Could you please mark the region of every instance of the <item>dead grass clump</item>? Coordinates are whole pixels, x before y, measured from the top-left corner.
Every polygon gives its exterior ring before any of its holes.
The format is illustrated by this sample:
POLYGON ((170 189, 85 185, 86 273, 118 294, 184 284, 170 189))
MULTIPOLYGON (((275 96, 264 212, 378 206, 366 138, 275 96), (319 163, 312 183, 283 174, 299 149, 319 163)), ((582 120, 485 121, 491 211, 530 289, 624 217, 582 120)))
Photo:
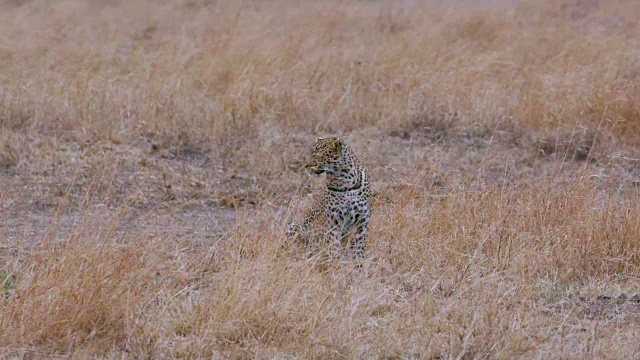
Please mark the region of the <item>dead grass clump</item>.
POLYGON ((113 233, 88 233, 78 228, 69 238, 60 241, 44 240, 32 252, 29 259, 18 269, 15 288, 2 309, 3 347, 24 348, 45 348, 54 353, 63 353, 89 345, 96 350, 107 350, 114 346, 124 346, 136 324, 134 320, 147 306, 156 276, 154 263, 158 261, 147 253, 149 248, 141 244, 122 244, 117 242, 113 233))
POLYGON ((636 144, 638 131, 640 130, 640 108, 636 100, 640 97, 640 87, 637 80, 622 80, 604 87, 594 94, 590 100, 589 105, 585 113, 595 123, 599 123, 610 129, 613 136, 622 141, 632 145, 636 144))
POLYGON ((577 277, 584 278, 597 277, 620 273, 637 273, 640 269, 637 235, 638 228, 634 225, 633 218, 640 208, 632 207, 610 195, 598 195, 591 184, 580 181, 567 188, 554 188, 552 184, 524 186, 517 190, 490 186, 475 194, 464 192, 448 196, 429 205, 427 211, 419 211, 424 205, 426 199, 416 198, 412 191, 400 197, 395 208, 376 211, 375 221, 380 225, 377 231, 381 231, 378 251, 388 254, 396 273, 418 268, 452 266, 458 269, 451 274, 463 274, 465 266, 479 262, 492 269, 487 271, 506 271, 526 278, 552 276, 569 282, 577 277), (467 254, 468 260, 459 259, 456 254, 467 254))
POLYGON ((435 142, 442 141, 455 134, 451 134, 455 131, 455 125, 461 121, 455 112, 446 113, 438 109, 429 108, 419 112, 411 116, 411 121, 406 122, 398 129, 391 130, 387 133, 391 136, 395 136, 405 140, 422 137, 435 142))
POLYGON ((0 149, 0 169, 4 170, 13 168, 13 167, 17 166, 20 157, 16 149, 7 141, 4 145, 4 149, 0 149))
POLYGON ((513 21, 513 9, 501 8, 497 6, 492 8, 482 8, 475 11, 463 12, 459 19, 455 22, 452 30, 455 39, 462 41, 470 45, 479 49, 481 53, 492 50, 495 50, 496 42, 512 31, 513 21))
POLYGON ((593 126, 581 127, 569 132, 556 132, 545 139, 538 142, 538 149, 539 153, 542 157, 555 156, 562 161, 576 161, 593 160, 598 155, 594 152, 594 148, 603 140, 604 134, 593 126))

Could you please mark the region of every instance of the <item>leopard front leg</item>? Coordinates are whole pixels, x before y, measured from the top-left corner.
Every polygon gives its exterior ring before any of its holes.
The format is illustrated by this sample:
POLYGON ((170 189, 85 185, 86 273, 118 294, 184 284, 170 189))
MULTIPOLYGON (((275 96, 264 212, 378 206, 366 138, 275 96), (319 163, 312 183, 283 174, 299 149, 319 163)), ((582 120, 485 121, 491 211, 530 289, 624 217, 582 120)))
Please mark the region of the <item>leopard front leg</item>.
POLYGON ((335 258, 339 258, 343 252, 342 240, 344 239, 343 233, 338 226, 334 226, 330 232, 331 241, 329 245, 330 246, 329 250, 331 255, 335 257, 335 258))
POLYGON ((358 259, 363 257, 366 247, 366 240, 368 232, 368 221, 366 221, 357 225, 356 225, 353 231, 354 235, 349 245, 348 255, 354 259, 358 259))
POLYGON ((313 204, 313 205, 303 216, 299 223, 293 222, 289 224, 286 234, 288 238, 294 238, 306 243, 310 241, 310 237, 309 231, 311 226, 314 221, 323 215, 325 205, 323 199, 313 204))
POLYGON ((354 259, 358 259, 363 256, 366 248, 366 240, 368 232, 368 225, 371 213, 369 203, 365 201, 360 203, 353 209, 352 222, 350 223, 349 236, 350 239, 348 251, 348 255, 354 259))
POLYGON ((364 254, 366 246, 366 241, 368 230, 368 225, 369 219, 367 210, 363 213, 360 213, 350 217, 347 222, 340 226, 340 231, 332 231, 332 237, 334 244, 334 249, 340 252, 353 259, 360 259, 364 254))

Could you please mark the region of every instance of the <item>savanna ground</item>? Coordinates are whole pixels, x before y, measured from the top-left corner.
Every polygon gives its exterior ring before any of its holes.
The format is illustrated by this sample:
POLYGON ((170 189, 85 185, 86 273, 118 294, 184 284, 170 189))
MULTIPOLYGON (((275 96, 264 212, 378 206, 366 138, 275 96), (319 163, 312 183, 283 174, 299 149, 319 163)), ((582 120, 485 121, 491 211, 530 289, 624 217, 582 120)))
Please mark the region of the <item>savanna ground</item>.
POLYGON ((0 356, 16 358, 89 357, 124 358, 636 358, 640 355, 640 195, 640 2, 632 0, 494 1, 237 1, 6 1, 0 7, 0 356), (308 177, 303 170, 305 152, 316 136, 338 135, 353 147, 369 171, 376 195, 366 258, 359 265, 309 255, 284 237, 287 222, 301 214, 322 187, 322 179, 308 177))

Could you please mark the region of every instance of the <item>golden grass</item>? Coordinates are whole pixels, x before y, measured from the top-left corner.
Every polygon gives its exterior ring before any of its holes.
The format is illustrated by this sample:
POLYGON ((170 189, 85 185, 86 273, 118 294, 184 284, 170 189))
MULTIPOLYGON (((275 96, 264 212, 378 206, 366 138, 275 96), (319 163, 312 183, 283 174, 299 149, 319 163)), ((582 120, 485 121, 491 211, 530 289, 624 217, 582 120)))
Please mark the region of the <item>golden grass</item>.
POLYGON ((638 167, 640 136, 640 27, 636 19, 640 6, 634 1, 498 1, 479 4, 470 1, 380 2, 246 1, 242 2, 178 1, 31 1, 0 1, 0 221, 0 357, 219 358, 637 358, 640 354, 640 298, 640 213, 638 167), (287 222, 309 203, 306 195, 319 190, 321 179, 307 179, 302 167, 307 146, 320 134, 339 135, 352 146, 370 172, 376 199, 366 257, 359 266, 310 255, 284 237, 287 222))

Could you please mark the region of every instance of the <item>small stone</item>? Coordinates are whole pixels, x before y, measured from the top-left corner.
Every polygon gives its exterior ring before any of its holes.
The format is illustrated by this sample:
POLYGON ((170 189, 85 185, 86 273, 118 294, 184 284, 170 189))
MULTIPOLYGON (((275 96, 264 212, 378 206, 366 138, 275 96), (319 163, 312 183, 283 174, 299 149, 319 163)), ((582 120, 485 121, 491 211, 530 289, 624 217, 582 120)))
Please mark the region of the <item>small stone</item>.
POLYGON ((611 300, 611 297, 607 295, 599 295, 597 298, 597 300, 611 300))
POLYGON ((640 303, 640 295, 637 294, 635 295, 631 298, 631 301, 638 303, 640 303))
POLYGON ((619 297, 620 300, 626 300, 628 297, 626 293, 621 293, 619 297))

